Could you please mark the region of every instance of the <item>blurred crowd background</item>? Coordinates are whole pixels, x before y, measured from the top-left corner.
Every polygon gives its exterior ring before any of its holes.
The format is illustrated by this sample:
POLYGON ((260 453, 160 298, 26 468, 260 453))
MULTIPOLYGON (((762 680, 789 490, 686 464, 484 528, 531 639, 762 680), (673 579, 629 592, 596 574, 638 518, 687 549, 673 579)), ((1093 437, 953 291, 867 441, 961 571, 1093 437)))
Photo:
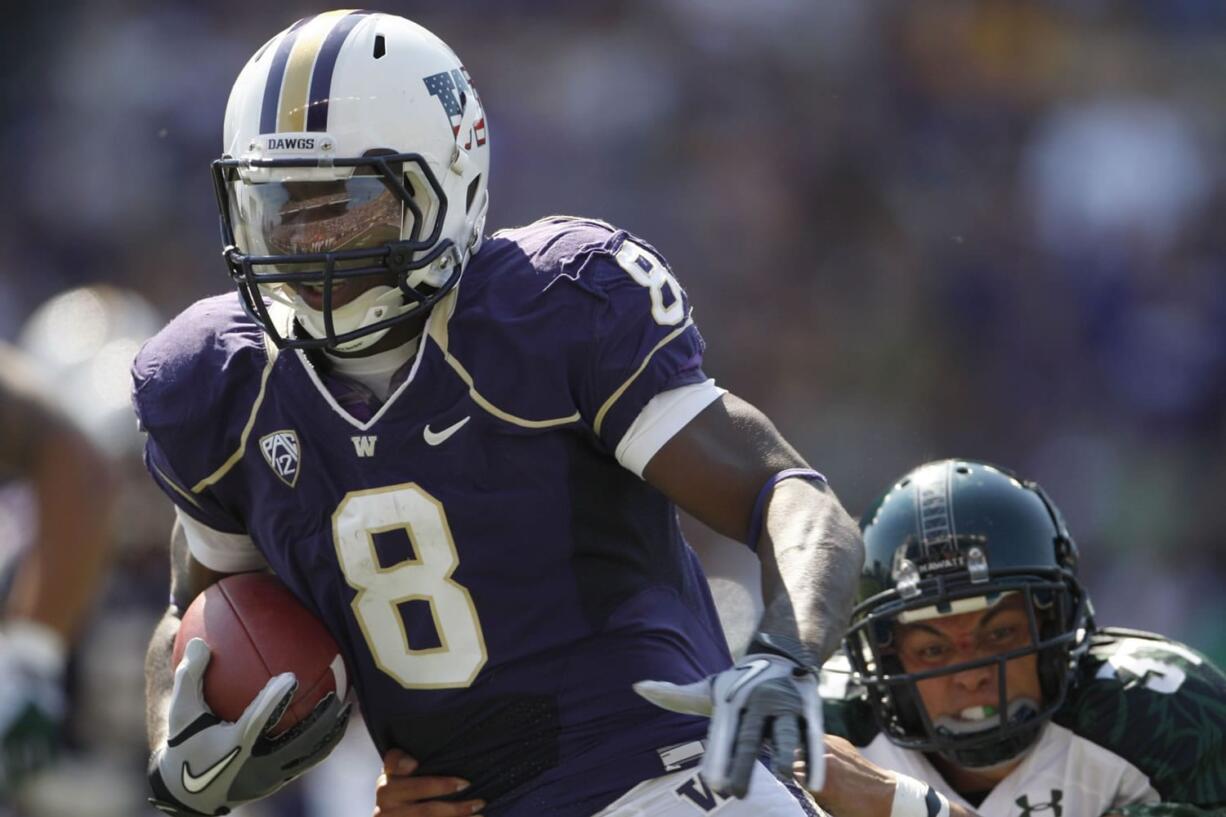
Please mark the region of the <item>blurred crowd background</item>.
MULTIPOLYGON (((428 26, 457 49, 483 95, 493 148, 491 229, 560 212, 601 217, 640 235, 663 252, 688 290, 709 345, 706 368, 717 380, 765 410, 857 514, 895 477, 926 459, 961 456, 999 462, 1041 482, 1063 510, 1083 554, 1083 574, 1103 623, 1159 631, 1226 660, 1226 260, 1226 93, 1226 6, 1213 0, 952 0, 941 2, 842 0, 458 0, 383 4, 428 26)), ((5 116, 0 129, 9 182, 0 206, 0 338, 16 340, 36 306, 72 286, 106 283, 138 292, 166 319, 195 299, 227 289, 208 163, 219 154, 225 100, 238 69, 267 37, 324 4, 168 0, 68 0, 14 7, 0 37, 5 116)), ((108 675, 108 690, 139 688, 140 654, 165 590, 164 536, 132 548, 108 598, 112 608, 153 600, 115 639, 137 641, 127 681, 108 675)), ((739 570, 729 556, 713 572, 739 570)), ((695 528, 700 546, 721 548, 695 528)))

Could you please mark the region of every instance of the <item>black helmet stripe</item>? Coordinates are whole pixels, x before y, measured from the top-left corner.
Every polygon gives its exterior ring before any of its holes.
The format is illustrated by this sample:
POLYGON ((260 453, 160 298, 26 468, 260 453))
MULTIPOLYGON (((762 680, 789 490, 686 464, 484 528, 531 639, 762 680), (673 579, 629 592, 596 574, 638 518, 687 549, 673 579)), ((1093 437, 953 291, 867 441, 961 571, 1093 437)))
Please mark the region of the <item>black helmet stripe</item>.
POLYGON ((306 126, 307 131, 325 131, 327 126, 328 109, 332 78, 338 56, 342 45, 349 34, 361 19, 370 13, 366 11, 356 11, 342 19, 329 33, 325 39, 312 71, 308 103, 306 126))
POLYGON ((263 94, 259 132, 263 134, 277 132, 277 115, 282 85, 289 56, 300 28, 314 17, 308 17, 296 21, 286 32, 273 55, 263 94))

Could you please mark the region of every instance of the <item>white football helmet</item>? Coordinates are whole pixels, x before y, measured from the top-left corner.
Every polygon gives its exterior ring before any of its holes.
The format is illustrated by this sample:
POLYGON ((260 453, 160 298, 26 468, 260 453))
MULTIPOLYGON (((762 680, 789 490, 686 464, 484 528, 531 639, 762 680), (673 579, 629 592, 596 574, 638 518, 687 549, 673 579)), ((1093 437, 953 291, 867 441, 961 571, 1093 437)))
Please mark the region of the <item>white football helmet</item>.
POLYGON ((489 142, 484 110, 468 73, 448 46, 421 26, 399 16, 341 9, 299 20, 259 49, 239 74, 228 101, 224 130, 225 156, 213 163, 227 262, 246 309, 278 346, 353 351, 373 345, 394 325, 431 306, 455 285, 468 259, 480 246, 488 203, 489 142), (263 298, 289 305, 302 331, 295 334, 278 330, 263 298))

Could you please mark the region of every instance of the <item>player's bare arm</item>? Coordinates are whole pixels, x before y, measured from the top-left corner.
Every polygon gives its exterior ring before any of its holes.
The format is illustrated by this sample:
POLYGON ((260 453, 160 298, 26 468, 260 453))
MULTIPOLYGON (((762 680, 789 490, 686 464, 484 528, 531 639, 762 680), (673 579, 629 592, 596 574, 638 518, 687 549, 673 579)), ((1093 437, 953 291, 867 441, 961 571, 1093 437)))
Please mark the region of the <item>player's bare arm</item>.
POLYGON ((799 752, 810 761, 805 785, 816 790, 822 783, 821 720, 813 669, 836 648, 849 615, 856 577, 863 562, 863 548, 856 526, 820 476, 812 471, 761 412, 735 396, 725 395, 702 412, 659 450, 644 470, 644 477, 680 506, 717 531, 756 546, 762 565, 765 613, 746 656, 730 669, 688 686, 647 681, 634 688, 651 702, 675 711, 709 715, 713 718, 701 771, 714 790, 745 797, 762 744, 774 745, 774 771, 781 776, 792 775, 792 758, 799 752))
MULTIPOLYGON (((825 783, 821 789, 813 793, 816 801, 824 810, 839 817, 889 817, 893 812, 896 799, 900 797, 926 798, 928 792, 915 790, 912 780, 900 780, 899 775, 870 762, 847 739, 837 736, 826 736, 825 741, 826 754, 825 758, 826 770, 825 783), (900 796, 899 789, 905 789, 900 796)), ((947 803, 948 817, 979 817, 977 813, 958 803, 947 803)), ((804 777, 804 770, 798 770, 798 776, 804 777)))
POLYGON ((146 656, 146 721, 150 747, 155 748, 166 741, 166 713, 174 678, 174 667, 171 662, 173 646, 183 613, 195 597, 227 574, 211 570, 193 558, 188 548, 182 525, 176 520, 170 537, 171 571, 170 605, 155 629, 146 656))
POLYGON ((105 461, 74 426, 34 387, 31 377, 14 353, 0 347, 0 471, 29 478, 37 495, 38 537, 35 548, 19 569, 5 612, 5 619, 36 622, 68 640, 73 634, 106 562, 109 525, 109 483, 105 461))
POLYGON ((16 353, 0 344, 0 475, 19 475, 30 484, 37 502, 37 536, 30 550, 21 556, 0 619, 0 802, 6 801, 35 770, 49 761, 58 746, 58 726, 64 712, 62 682, 68 644, 76 632, 105 568, 108 552, 110 491, 106 462, 81 433, 34 384, 34 377, 16 353))
MULTIPOLYGON (((759 541, 753 544, 762 562, 764 613, 758 632, 798 639, 818 662, 825 660, 839 644, 851 610, 856 580, 864 558, 858 528, 829 488, 820 480, 788 479, 777 483, 766 507, 759 541)), ((707 408, 662 447, 645 469, 645 478, 680 506, 717 532, 736 540, 745 540, 759 493, 773 476, 788 469, 808 469, 808 465, 760 410, 729 393, 707 408)))

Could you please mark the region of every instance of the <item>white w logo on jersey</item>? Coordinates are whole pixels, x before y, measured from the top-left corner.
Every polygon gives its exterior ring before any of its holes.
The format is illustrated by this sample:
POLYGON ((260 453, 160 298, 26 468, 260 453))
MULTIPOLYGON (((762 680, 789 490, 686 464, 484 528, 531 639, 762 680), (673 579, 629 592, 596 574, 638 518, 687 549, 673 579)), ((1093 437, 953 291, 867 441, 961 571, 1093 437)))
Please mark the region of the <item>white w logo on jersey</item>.
POLYGON ((351 437, 356 453, 358 457, 366 458, 373 457, 375 453, 375 447, 377 440, 377 436, 373 435, 362 435, 351 437))

